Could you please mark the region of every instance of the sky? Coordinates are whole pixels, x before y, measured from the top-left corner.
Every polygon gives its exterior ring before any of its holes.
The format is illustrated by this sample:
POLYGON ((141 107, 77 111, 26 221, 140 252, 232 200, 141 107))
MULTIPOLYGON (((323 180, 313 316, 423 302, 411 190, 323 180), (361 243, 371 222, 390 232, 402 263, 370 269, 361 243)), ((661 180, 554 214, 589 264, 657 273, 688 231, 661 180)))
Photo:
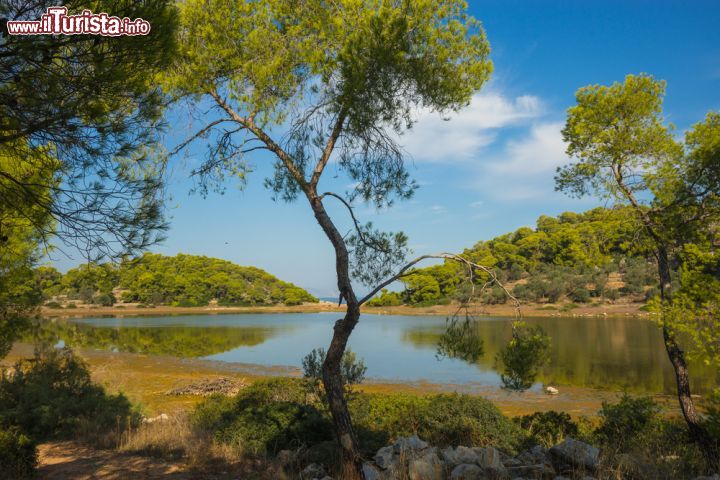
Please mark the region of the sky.
MULTIPOLYGON (((668 82, 664 117, 675 125, 679 135, 711 110, 720 110, 720 2, 716 1, 491 1, 469 1, 471 13, 483 23, 492 49, 493 77, 464 110, 447 120, 426 112, 419 112, 417 125, 399 140, 410 154, 409 171, 421 186, 413 198, 379 212, 367 205, 356 205, 359 218, 391 231, 404 230, 416 255, 457 251, 523 226, 533 226, 539 215, 555 215, 565 211, 583 211, 600 204, 594 199, 572 199, 554 191, 554 169, 568 162, 560 132, 567 108, 573 105, 575 91, 582 86, 622 81, 626 74, 648 73, 668 82)), ((150 251, 167 254, 185 253, 223 258, 242 265, 254 265, 323 297, 337 295, 332 249, 303 198, 292 204, 274 202, 262 183, 271 171, 272 159, 263 155, 250 159, 253 170, 244 189, 230 182, 224 194, 193 195, 185 161, 174 164, 168 190, 172 197, 167 210, 171 226, 167 240, 150 251)), ((170 137, 178 138, 190 133, 187 121, 180 112, 169 113, 170 137)), ((335 204, 327 207, 344 232, 351 228, 346 213, 335 204)), ((56 264, 62 271, 78 263, 80 258, 59 258, 56 264)), ((326 173, 331 185, 339 182, 331 165, 326 173)), ((202 154, 200 148, 190 151, 190 156, 202 154)))

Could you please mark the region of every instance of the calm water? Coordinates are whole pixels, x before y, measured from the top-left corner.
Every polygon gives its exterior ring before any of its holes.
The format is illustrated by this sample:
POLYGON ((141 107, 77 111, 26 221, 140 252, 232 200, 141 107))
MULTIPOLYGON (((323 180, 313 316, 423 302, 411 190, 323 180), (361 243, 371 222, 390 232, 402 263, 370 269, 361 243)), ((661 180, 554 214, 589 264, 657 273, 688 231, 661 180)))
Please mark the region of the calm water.
MULTIPOLYGON (((274 366, 300 366, 302 357, 314 348, 328 346, 333 324, 338 317, 336 313, 313 314, 254 314, 111 318, 98 318, 44 322, 39 334, 48 341, 61 341, 69 345, 112 350, 274 366)), ((651 321, 628 318, 587 318, 553 317, 549 318, 525 319, 529 323, 541 325, 552 339, 552 356, 534 388, 544 383, 652 393, 672 393, 675 381, 662 345, 660 332, 651 321)), ((350 346, 366 362, 368 378, 392 381, 426 381, 445 384, 468 384, 493 387, 502 385, 493 358, 511 336, 511 320, 506 318, 480 318, 477 331, 484 341, 484 355, 474 364, 455 359, 436 358, 437 341, 447 325, 444 317, 364 315, 351 338, 350 346)), ((695 366, 694 388, 700 394, 719 384, 720 374, 705 367, 695 366)))

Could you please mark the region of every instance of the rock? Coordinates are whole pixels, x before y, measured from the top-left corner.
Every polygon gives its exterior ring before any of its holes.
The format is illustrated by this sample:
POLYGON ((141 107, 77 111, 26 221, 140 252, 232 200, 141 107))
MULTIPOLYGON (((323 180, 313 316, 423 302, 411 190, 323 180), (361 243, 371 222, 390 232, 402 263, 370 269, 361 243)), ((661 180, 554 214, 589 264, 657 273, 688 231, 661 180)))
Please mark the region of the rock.
POLYGON ((505 471, 505 467, 502 461, 500 452, 496 449, 492 447, 485 447, 487 448, 474 449, 478 457, 478 465, 485 469, 486 472, 494 476, 501 476, 505 471))
POLYGON ((460 464, 478 464, 479 457, 475 450, 464 446, 459 446, 456 448, 449 447, 442 451, 441 454, 442 459, 446 462, 451 469, 460 464))
POLYGON ((379 449, 373 459, 379 468, 383 469, 388 469, 395 463, 394 458, 394 446, 387 446, 379 449))
POLYGON ((699 476, 694 479, 695 480, 720 480, 720 475, 716 474, 715 474, 711 476, 699 476))
POLYGON ((517 458, 522 464, 527 465, 533 465, 537 464, 546 463, 547 459, 547 450, 540 445, 536 445, 529 450, 521 453, 517 458))
POLYGON ((318 480, 334 480, 333 478, 327 475, 325 476, 321 479, 315 479, 318 480))
POLYGON ((408 450, 421 450, 427 448, 428 444, 422 440, 416 435, 409 437, 404 437, 398 438, 393 447, 395 452, 398 453, 408 450))
POLYGON ((450 480, 484 480, 485 478, 483 471, 480 467, 474 464, 460 464, 455 467, 452 471, 450 475, 450 480))
POLYGON ((552 395, 557 395, 559 394, 559 390, 557 388, 550 386, 549 386, 545 388, 546 393, 552 395))
POLYGON ((376 467, 366 461, 362 466, 362 468, 365 480, 380 480, 380 473, 376 467))
POLYGON ((327 475, 327 474, 323 466, 316 463, 311 463, 302 470, 301 475, 301 479, 305 480, 324 479, 327 475))
POLYGON ((506 468, 520 466, 524 464, 524 463, 516 458, 509 458, 505 460, 504 459, 503 463, 506 468))
POLYGON ((432 451, 422 456, 410 459, 408 463, 408 476, 410 480, 444 480, 444 466, 435 452, 432 451))
POLYGON ((595 471, 598 465, 599 457, 599 450, 591 445, 573 439, 568 437, 561 443, 552 447, 549 452, 555 464, 562 466, 562 464, 568 464, 573 467, 579 467, 595 471))
POLYGON ((542 464, 528 465, 524 465, 512 467, 508 467, 506 471, 510 478, 515 479, 519 477, 522 477, 534 479, 546 479, 550 480, 555 478, 555 471, 550 465, 543 463, 542 464))

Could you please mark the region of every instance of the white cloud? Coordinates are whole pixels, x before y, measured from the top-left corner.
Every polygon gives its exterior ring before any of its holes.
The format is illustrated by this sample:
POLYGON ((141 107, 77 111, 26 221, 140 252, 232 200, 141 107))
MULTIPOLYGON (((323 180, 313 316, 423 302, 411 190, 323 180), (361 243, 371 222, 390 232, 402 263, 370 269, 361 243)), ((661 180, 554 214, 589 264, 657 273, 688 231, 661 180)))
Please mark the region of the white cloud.
POLYGON ((400 143, 417 162, 443 163, 460 162, 474 158, 482 149, 496 140, 496 129, 516 125, 541 115, 542 106, 538 97, 526 95, 512 99, 497 93, 478 93, 473 97, 469 106, 446 118, 428 110, 422 110, 418 115, 418 120, 412 129, 399 138, 400 143))
POLYGON ((493 198, 505 201, 516 201, 534 199, 546 199, 554 194, 554 177, 557 167, 568 163, 569 159, 565 153, 565 145, 561 136, 562 122, 549 122, 533 125, 525 136, 508 140, 489 160, 478 165, 477 178, 473 186, 493 198))
POLYGON ((483 207, 485 203, 484 201, 474 201, 469 204, 469 207, 472 208, 477 209, 483 207))
POLYGON ((568 159, 565 153, 566 148, 561 135, 562 123, 545 123, 536 125, 531 128, 528 136, 519 140, 512 140, 508 141, 502 154, 502 158, 490 163, 487 169, 497 174, 505 174, 525 176, 532 176, 550 171, 554 172, 558 166, 567 163, 568 159))

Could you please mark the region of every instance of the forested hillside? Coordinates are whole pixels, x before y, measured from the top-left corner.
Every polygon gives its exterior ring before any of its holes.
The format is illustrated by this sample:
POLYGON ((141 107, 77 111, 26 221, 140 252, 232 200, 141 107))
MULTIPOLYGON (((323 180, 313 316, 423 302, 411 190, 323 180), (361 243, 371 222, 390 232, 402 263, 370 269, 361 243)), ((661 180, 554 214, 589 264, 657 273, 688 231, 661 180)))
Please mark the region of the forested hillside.
POLYGON ((48 303, 63 301, 74 301, 109 306, 117 302, 180 306, 204 306, 212 302, 225 306, 264 305, 280 304, 293 305, 319 301, 303 289, 290 283, 284 282, 259 268, 238 266, 229 261, 201 256, 179 254, 173 257, 148 253, 138 258, 124 261, 119 264, 86 264, 70 270, 64 276, 52 267, 40 267, 35 271, 36 282, 48 303))
MULTIPOLYGON (((598 208, 582 213, 566 212, 556 217, 540 216, 535 228, 524 227, 488 241, 481 241, 463 252, 464 256, 479 264, 495 268, 499 278, 519 300, 526 302, 551 303, 562 301, 585 303, 597 301, 614 301, 622 297, 626 300, 641 302, 656 294, 653 284, 654 260, 644 247, 642 232, 627 209, 598 208)), ((385 291, 370 304, 381 306, 406 304, 413 305, 426 305, 446 303, 461 297, 469 286, 466 273, 458 262, 447 261, 443 264, 415 270, 403 279, 405 289, 400 292, 385 291)), ((496 286, 484 292, 482 300, 487 303, 506 303, 507 297, 500 287, 496 286)), ((478 278, 475 284, 481 284, 483 280, 478 278)))

